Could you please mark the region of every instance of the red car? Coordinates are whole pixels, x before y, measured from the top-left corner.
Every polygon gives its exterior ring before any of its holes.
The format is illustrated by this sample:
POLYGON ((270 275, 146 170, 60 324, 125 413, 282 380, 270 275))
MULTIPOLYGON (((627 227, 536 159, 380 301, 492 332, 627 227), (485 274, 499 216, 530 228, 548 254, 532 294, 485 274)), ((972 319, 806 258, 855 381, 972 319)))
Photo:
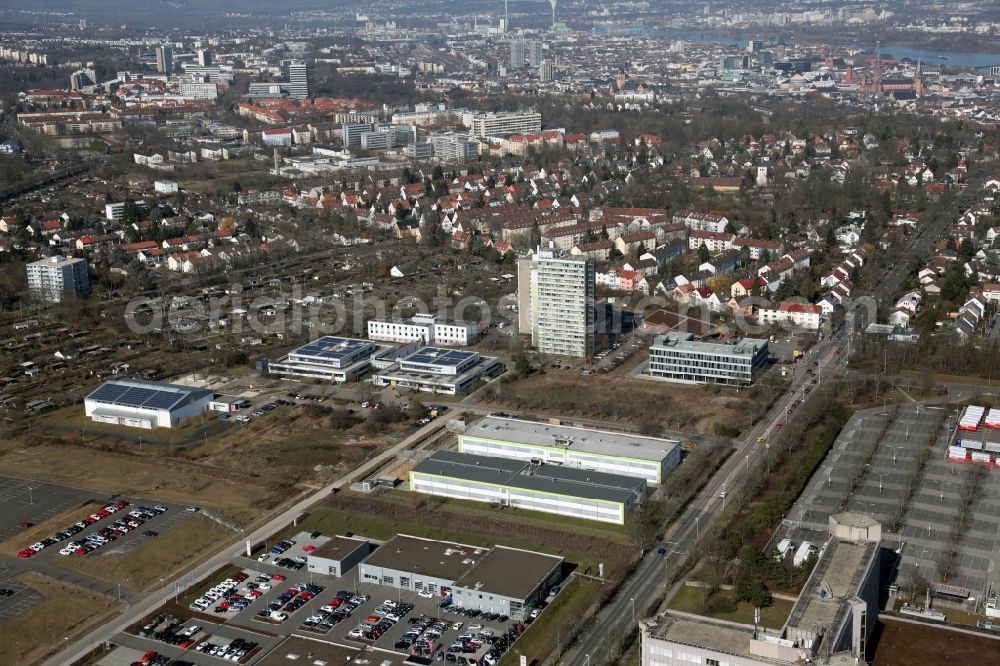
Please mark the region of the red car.
POLYGON ((33 526, 33 523, 26 521, 22 521, 24 522, 19 523, 18 527, 22 529, 27 529, 33 526))
POLYGON ((781 428, 783 423, 779 422, 775 424, 774 429, 777 430, 781 428))
POLYGON ((287 578, 280 574, 273 574, 272 576, 272 580, 279 581, 279 582, 287 580, 285 579, 287 578))
POLYGON ((25 549, 18 552, 18 557, 21 558, 26 558, 31 557, 34 553, 35 552, 30 549, 25 549))

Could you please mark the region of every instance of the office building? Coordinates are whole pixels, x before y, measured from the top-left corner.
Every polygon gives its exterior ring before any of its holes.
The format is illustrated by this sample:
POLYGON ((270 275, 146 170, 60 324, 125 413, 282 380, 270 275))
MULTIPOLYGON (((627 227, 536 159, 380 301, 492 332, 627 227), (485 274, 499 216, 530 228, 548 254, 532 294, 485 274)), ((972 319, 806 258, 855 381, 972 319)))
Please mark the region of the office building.
POLYGON ((650 486, 662 484, 668 473, 680 463, 681 453, 678 440, 642 436, 629 433, 608 431, 497 417, 485 417, 467 428, 458 435, 458 450, 464 453, 529 462, 555 464, 567 467, 641 478, 650 486))
POLYGON ((501 546, 478 547, 399 534, 393 537, 369 555, 359 566, 359 580, 413 591, 426 591, 439 598, 451 596, 454 604, 465 608, 506 615, 515 620, 524 620, 536 602, 543 600, 551 587, 561 580, 563 557, 501 546))
POLYGON ((466 135, 449 132, 448 133, 432 134, 428 137, 428 143, 432 146, 434 158, 441 162, 462 162, 474 160, 479 156, 479 142, 466 135))
POLYGON ((738 386, 747 386, 753 383, 764 370, 768 362, 768 343, 766 339, 739 338, 729 342, 702 342, 693 340, 693 335, 689 333, 672 332, 656 337, 649 349, 649 360, 648 375, 654 378, 684 383, 715 383, 738 386))
POLYGON ((496 136, 514 134, 533 134, 541 131, 541 114, 534 112, 505 112, 499 113, 479 113, 471 115, 471 129, 474 136, 482 138, 496 136))
POLYGON ((519 69, 525 66, 526 52, 526 44, 525 40, 517 39, 509 41, 510 67, 513 69, 519 69))
POLYGON ((196 99, 213 100, 218 97, 218 87, 216 83, 200 82, 193 83, 182 83, 180 87, 180 91, 183 96, 191 97, 196 99))
POLYGON ((643 500, 646 490, 645 479, 556 465, 483 456, 444 450, 439 450, 415 466, 409 474, 409 489, 414 492, 454 498, 620 525, 624 524, 631 509, 643 500))
POLYGON ((156 55, 156 62, 157 72, 170 75, 173 71, 173 61, 172 48, 168 46, 158 46, 155 51, 156 55))
POLYGON ((482 357, 476 352, 424 346, 414 350, 402 349, 394 362, 375 373, 372 380, 374 385, 381 387, 390 386, 451 395, 455 395, 469 391, 478 380, 500 373, 505 366, 495 357, 482 357))
POLYGON ((360 148, 367 150, 386 150, 392 148, 395 144, 395 131, 391 128, 381 128, 377 130, 361 133, 360 138, 360 148))
POLYGON ((531 40, 526 43, 526 56, 528 68, 538 68, 542 62, 543 56, 543 42, 536 40, 531 40))
POLYGON ((342 383, 353 380, 364 374, 371 366, 371 359, 378 354, 388 351, 389 347, 367 341, 333 336, 324 336, 289 352, 285 357, 267 364, 267 371, 273 375, 307 377, 325 380, 335 383, 342 383))
POLYGON ((197 61, 199 67, 208 67, 212 65, 212 55, 208 50, 204 49, 199 49, 197 52, 197 61))
POLYGON ((826 543, 819 549, 818 560, 782 627, 744 624, 667 611, 640 623, 642 666, 690 666, 694 664, 724 664, 736 666, 797 666, 803 664, 833 664, 845 666, 868 662, 870 638, 877 620, 880 585, 880 550, 881 526, 869 516, 848 513, 830 516, 826 543))
POLYGON ((423 161, 430 160, 433 156, 433 144, 424 142, 406 145, 403 150, 403 154, 410 159, 418 161, 423 161))
POLYGON ((371 123, 344 123, 341 128, 343 146, 346 148, 357 148, 361 146, 361 138, 362 134, 375 131, 375 124, 371 123))
POLYGON ((176 427, 207 410, 214 394, 211 390, 152 381, 130 379, 107 381, 85 397, 85 415, 93 421, 147 429, 158 427, 176 427))
POLYGON ((290 96, 295 98, 304 99, 310 97, 310 90, 308 78, 308 64, 304 61, 293 61, 288 65, 289 76, 288 91, 290 96))
MULTIPOLYGON (((518 295, 519 307, 528 306, 531 317, 523 318, 519 311, 519 324, 525 319, 529 322, 533 345, 540 353, 574 357, 589 358, 593 355, 595 326, 595 263, 593 259, 581 256, 572 256, 553 249, 537 251, 534 257, 520 260, 518 270, 518 295), (522 279, 523 275, 529 276, 527 282, 522 279)), ((519 333, 529 332, 523 329, 519 333)))
POLYGON ((89 269, 87 260, 82 258, 68 258, 58 255, 27 264, 26 269, 28 290, 35 299, 52 302, 60 302, 69 297, 85 298, 90 292, 89 269))
POLYGON ((417 314, 410 318, 374 318, 368 321, 367 326, 368 339, 398 343, 421 342, 425 344, 443 346, 465 346, 475 341, 479 333, 479 326, 475 322, 448 320, 429 314, 417 314))

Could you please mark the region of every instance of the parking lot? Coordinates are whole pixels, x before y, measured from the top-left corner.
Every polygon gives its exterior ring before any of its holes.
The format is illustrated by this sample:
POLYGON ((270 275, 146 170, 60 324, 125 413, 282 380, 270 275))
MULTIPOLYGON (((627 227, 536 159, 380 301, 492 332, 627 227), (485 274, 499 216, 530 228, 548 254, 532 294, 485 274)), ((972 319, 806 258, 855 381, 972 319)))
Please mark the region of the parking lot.
POLYGON ((14 538, 24 529, 18 526, 24 522, 38 524, 75 506, 79 505, 94 496, 91 491, 24 479, 0 476, 0 541, 14 538))
POLYGON ((856 414, 841 432, 833 448, 784 522, 793 541, 811 540, 818 545, 824 541, 828 515, 838 512, 846 496, 848 510, 873 516, 883 524, 883 539, 901 549, 901 578, 914 571, 932 583, 942 582, 938 563, 953 544, 952 536, 962 510, 972 515, 955 548, 957 554, 954 573, 948 578, 947 584, 969 589, 975 597, 981 597, 985 588, 1000 586, 1000 557, 997 553, 1000 519, 1000 471, 946 460, 947 445, 957 424, 956 410, 910 403, 889 409, 884 417, 880 408, 856 414), (963 508, 963 489, 977 469, 985 471, 983 484, 969 508, 963 508), (897 531, 891 530, 900 506, 907 508, 897 531))
POLYGON ((8 590, 14 594, 0 598, 0 622, 9 620, 23 613, 42 601, 43 597, 35 591, 14 579, 0 580, 0 590, 8 590))
POLYGON ((151 651, 195 664, 214 664, 221 658, 247 664, 295 661, 293 652, 286 653, 283 641, 300 641, 304 638, 320 652, 327 647, 354 655, 358 650, 389 659, 398 654, 400 663, 413 652, 450 664, 496 664, 501 653, 512 649, 525 625, 510 618, 454 609, 440 596, 359 581, 357 566, 341 578, 310 572, 302 559, 331 539, 324 534, 300 532, 288 538, 288 542, 273 541, 247 558, 245 551, 235 553, 232 561, 236 566, 210 579, 172 611, 181 619, 119 636, 114 643, 136 650, 151 651), (248 642, 260 647, 240 656, 248 642), (196 624, 199 628, 189 638, 182 633, 196 624))

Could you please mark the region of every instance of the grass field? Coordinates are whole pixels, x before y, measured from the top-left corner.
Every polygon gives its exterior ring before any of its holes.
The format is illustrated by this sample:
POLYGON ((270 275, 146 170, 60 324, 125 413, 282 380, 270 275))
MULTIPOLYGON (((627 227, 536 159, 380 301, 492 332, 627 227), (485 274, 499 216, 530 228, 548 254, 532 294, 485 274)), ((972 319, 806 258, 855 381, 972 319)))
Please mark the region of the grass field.
POLYGON ((501 658, 498 666, 518 666, 519 655, 527 656, 529 664, 533 662, 542 663, 545 659, 569 633, 571 627, 578 622, 587 608, 593 604, 601 587, 600 583, 588 579, 574 578, 564 587, 562 591, 518 640, 513 649, 501 658))
POLYGON ((141 590, 160 585, 160 578, 166 578, 185 562, 200 554, 222 538, 231 537, 233 533, 220 525, 200 515, 194 515, 166 532, 125 553, 103 555, 99 552, 82 557, 59 558, 56 563, 63 568, 113 583, 119 583, 132 589, 141 590))
POLYGON ((0 444, 0 466, 8 475, 45 480, 108 494, 117 493, 154 500, 191 503, 211 509, 242 524, 278 505, 286 495, 278 485, 264 481, 239 480, 232 477, 165 459, 153 458, 113 451, 46 438, 39 443, 22 438, 0 444))
POLYGON ((109 598, 72 585, 66 584, 33 572, 29 572, 16 577, 19 581, 29 586, 43 596, 44 600, 24 613, 0 624, 0 653, 4 664, 26 664, 41 662, 47 654, 64 648, 64 638, 79 633, 100 621, 102 616, 113 608, 116 602, 109 598))
POLYGON ((598 419, 630 426, 641 425, 700 433, 713 433, 716 424, 741 425, 748 419, 746 397, 727 389, 669 384, 638 378, 599 374, 588 376, 557 371, 548 371, 516 381, 494 385, 495 396, 488 390, 483 402, 524 413, 564 415, 570 420, 574 417, 598 419), (600 398, 607 395, 629 395, 628 401, 608 401, 600 398))
MULTIPOLYGON (((730 613, 712 614, 703 609, 704 589, 699 587, 684 585, 669 603, 668 608, 675 610, 746 624, 754 624, 754 607, 750 604, 743 602, 738 603, 736 612, 730 613)), ((791 601, 775 598, 771 607, 761 608, 761 624, 769 628, 780 629, 789 616, 793 605, 791 601)), ((725 590, 715 594, 729 594, 725 590)))
MULTIPOLYGON (((102 508, 104 504, 93 502, 86 502, 73 508, 67 510, 41 523, 35 525, 0 543, 0 553, 14 555, 22 549, 63 529, 81 520, 84 516, 89 515, 102 508)), ((56 549, 63 547, 64 543, 59 545, 56 549)))
POLYGON ((416 497, 434 502, 450 510, 473 514, 516 519, 527 523, 563 529, 572 528, 574 533, 591 535, 627 543, 631 543, 629 526, 602 523, 571 516, 561 516, 522 509, 505 508, 501 511, 484 503, 452 498, 429 497, 402 490, 393 490, 382 495, 392 501, 398 501, 412 506, 416 497))

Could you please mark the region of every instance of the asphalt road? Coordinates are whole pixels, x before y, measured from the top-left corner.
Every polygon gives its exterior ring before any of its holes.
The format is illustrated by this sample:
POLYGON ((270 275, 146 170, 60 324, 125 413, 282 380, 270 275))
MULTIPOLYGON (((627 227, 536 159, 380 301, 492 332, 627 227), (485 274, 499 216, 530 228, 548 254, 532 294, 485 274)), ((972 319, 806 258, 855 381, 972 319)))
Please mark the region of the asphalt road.
MULTIPOLYGON (((724 488, 729 496, 739 489, 748 470, 765 452, 765 447, 756 444, 757 437, 772 432, 776 424, 795 417, 787 414, 788 408, 811 378, 806 372, 812 362, 804 362, 796 367, 791 383, 763 420, 753 428, 683 513, 666 532, 663 540, 668 550, 667 556, 659 557, 654 550, 644 556, 633 574, 599 613, 562 658, 559 663, 575 666, 597 660, 607 646, 606 639, 645 614, 653 601, 663 593, 668 573, 681 564, 695 546, 702 530, 709 528, 722 512, 725 500, 719 496, 724 488)), ((824 376, 838 368, 846 359, 846 355, 835 356, 834 351, 842 346, 842 339, 836 339, 818 344, 809 360, 817 360, 824 376)))

